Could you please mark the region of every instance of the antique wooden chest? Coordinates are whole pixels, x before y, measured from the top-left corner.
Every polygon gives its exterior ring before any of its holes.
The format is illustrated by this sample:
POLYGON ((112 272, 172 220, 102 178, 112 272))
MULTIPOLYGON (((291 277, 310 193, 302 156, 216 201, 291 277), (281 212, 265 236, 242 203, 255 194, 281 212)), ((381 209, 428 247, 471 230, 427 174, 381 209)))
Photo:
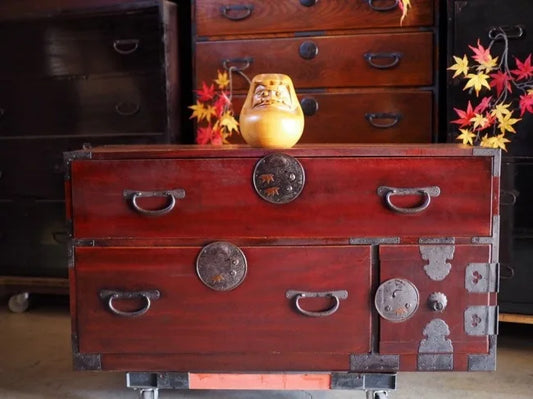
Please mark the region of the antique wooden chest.
POLYGON ((351 376, 393 373, 398 371, 491 370, 495 368, 497 316, 500 151, 444 144, 424 145, 303 145, 283 151, 234 146, 215 147, 166 145, 144 146, 106 146, 66 153, 67 219, 72 223, 70 266, 74 368, 164 373, 262 373, 299 372, 332 373, 335 387, 351 376))

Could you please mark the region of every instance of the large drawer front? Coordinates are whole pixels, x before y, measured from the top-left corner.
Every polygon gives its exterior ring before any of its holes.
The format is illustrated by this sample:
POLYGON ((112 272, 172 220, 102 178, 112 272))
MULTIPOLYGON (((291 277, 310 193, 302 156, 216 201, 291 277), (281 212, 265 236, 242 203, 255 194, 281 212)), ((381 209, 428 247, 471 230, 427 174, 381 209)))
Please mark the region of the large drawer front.
MULTIPOLYGON (((74 161, 71 166, 74 228, 75 238, 123 237, 167 237, 295 237, 318 238, 329 237, 420 236, 491 236, 492 189, 492 160, 488 157, 430 157, 409 157, 299 158, 307 180, 300 195, 292 201, 284 204, 274 204, 261 198, 253 188, 252 177, 258 158, 165 159, 108 161, 104 160, 74 161), (134 208, 132 192, 156 192, 159 204, 149 203, 155 198, 138 198, 134 208), (168 203, 173 197, 165 193, 170 190, 183 190, 171 211, 168 203), (391 193, 391 188, 420 189, 417 194, 391 193), (145 209, 165 212, 159 216, 146 215, 145 209)), ((272 181, 271 196, 277 196, 276 182, 272 181)))
POLYGON ((166 108, 165 85, 160 73, 110 76, 102 78, 74 79, 24 80, 0 83, 0 135, 13 137, 27 135, 36 135, 105 134, 143 132, 161 132, 165 130, 165 116, 166 108))
MULTIPOLYGON (((391 7, 395 1, 353 1, 337 0, 319 1, 311 6, 304 6, 300 1, 269 0, 226 1, 222 3, 214 0, 195 0, 195 15, 198 36, 234 35, 238 34, 287 32, 367 28, 398 27, 401 13, 397 6, 391 7), (383 8, 391 8, 385 12, 383 8)), ((402 26, 433 25, 433 0, 425 1, 423 7, 413 7, 402 26)))
MULTIPOLYGON (((76 248, 76 285, 75 289, 80 353, 262 353, 313 352, 318 363, 322 355, 346 353, 346 367, 349 367, 348 353, 366 353, 370 351, 370 317, 369 296, 371 280, 370 247, 298 247, 241 247, 248 264, 246 277, 240 285, 229 291, 216 291, 205 286, 197 275, 195 265, 201 247, 147 248, 76 248), (336 290, 346 291, 347 297, 340 300, 338 310, 327 316, 315 317, 306 316, 296 309, 294 299, 286 297, 288 290, 322 292, 336 290), (124 294, 142 291, 159 293, 159 299, 152 299, 149 309, 142 315, 131 317, 114 313, 111 308, 126 312, 139 307, 146 307, 146 302, 136 303, 134 299, 109 301, 108 297, 101 297, 102 290, 111 290, 124 294)), ((321 311, 331 307, 331 299, 319 298, 321 303, 315 303, 311 297, 298 302, 304 310, 321 311)), ((175 365, 181 368, 188 365, 175 365)))
MULTIPOLYGON (((429 32, 418 33, 370 34, 300 38, 237 40, 196 42, 196 74, 198 82, 210 82, 217 71, 234 66, 242 70, 249 78, 261 73, 270 73, 274 71, 291 76, 296 89, 329 87, 372 86, 421 86, 433 84, 433 35, 429 32), (304 50, 309 45, 316 49, 316 56, 305 58, 300 54, 310 57, 304 50)), ((249 84, 242 76, 235 74, 232 85, 235 90, 247 90, 249 84)))
MULTIPOLYGON (((305 115, 305 122, 304 133, 298 143, 418 143, 431 141, 431 132, 433 128, 433 95, 432 91, 412 90, 395 90, 379 91, 371 89, 365 89, 346 92, 342 91, 330 91, 323 93, 297 93, 305 115), (357 126, 357 129, 348 129, 349 126, 357 126)), ((241 95, 233 96, 234 110, 238 113, 242 108, 245 97, 241 95)), ((241 137, 236 135, 230 138, 231 142, 243 141, 241 137)))
POLYGON ((23 22, 4 22, 0 28, 2 35, 0 42, 0 54, 9 55, 9 62, 0 62, 0 75, 4 78, 36 77, 82 75, 127 71, 145 70, 149 68, 158 69, 162 52, 162 36, 158 9, 154 7, 127 15, 97 15, 81 17, 40 19, 23 22), (24 43, 24 50, 20 50, 20 43, 24 43))

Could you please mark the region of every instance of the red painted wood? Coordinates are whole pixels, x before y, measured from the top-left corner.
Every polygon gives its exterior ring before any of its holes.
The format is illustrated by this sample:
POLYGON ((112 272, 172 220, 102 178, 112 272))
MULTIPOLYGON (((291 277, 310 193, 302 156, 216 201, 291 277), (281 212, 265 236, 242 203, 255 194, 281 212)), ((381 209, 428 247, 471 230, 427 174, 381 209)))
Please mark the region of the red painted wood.
POLYGON ((466 334, 464 327, 464 311, 470 306, 489 305, 490 294, 470 293, 465 289, 465 270, 469 263, 488 263, 490 258, 490 245, 456 245, 453 259, 446 261, 452 265, 449 275, 443 281, 432 281, 425 272, 424 267, 429 262, 421 258, 419 246, 380 246, 380 278, 381 282, 396 278, 402 278, 411 281, 418 289, 420 296, 420 305, 415 314, 409 319, 400 323, 395 323, 382 319, 380 323, 380 340, 379 347, 380 353, 397 354, 411 354, 418 353, 420 342, 424 338, 423 331, 426 325, 435 318, 443 319, 450 329, 450 334, 447 338, 452 341, 454 353, 488 353, 488 338, 484 336, 470 336, 466 334), (427 304, 428 297, 434 292, 440 292, 445 294, 448 300, 448 305, 443 313, 430 310, 427 304))
MULTIPOLYGON (((387 12, 374 11, 367 2, 348 2, 341 0, 320 1, 310 7, 303 6, 297 1, 284 2, 276 0, 247 0, 245 4, 253 6, 253 11, 249 17, 238 21, 232 21, 222 15, 219 1, 209 0, 196 0, 195 13, 195 19, 198 36, 210 36, 261 33, 290 32, 299 31, 319 31, 336 29, 389 27, 398 28, 401 11, 397 8, 387 12)), ((413 7, 403 24, 404 27, 427 25, 433 25, 433 1, 426 1, 423 7, 413 7)))
MULTIPOLYGON (((303 352, 314 353, 319 364, 321 357, 332 353, 343 354, 366 352, 370 350, 370 252, 368 247, 242 247, 248 262, 248 273, 243 283, 231 292, 219 292, 208 289, 195 274, 195 261, 200 248, 194 247, 170 248, 76 248, 77 306, 80 351, 91 353, 251 353, 259 354, 303 352), (150 310, 143 316, 132 318, 116 316, 107 310, 105 302, 97 296, 102 289, 129 291, 158 289, 162 298, 153 302, 150 310), (331 316, 315 318, 302 315, 295 310, 292 303, 285 295, 289 289, 308 291, 348 290, 348 298, 341 301, 339 310, 331 316)), ((310 300, 302 300, 301 305, 310 311, 329 308, 330 302, 314 303, 310 300)), ((115 303, 122 310, 130 310, 140 304, 126 302, 115 303)))
MULTIPOLYGON (((491 236, 492 188, 491 159, 487 157, 434 158, 410 157, 340 158, 299 157, 306 174, 306 182, 302 195, 287 205, 273 205, 261 199, 252 188, 252 175, 257 158, 164 159, 120 161, 72 161, 72 200, 76 205, 74 209, 74 234, 75 238, 124 237, 165 238, 176 237, 308 237, 439 236, 491 236), (418 214, 405 215, 389 210, 377 192, 377 188, 381 185, 406 188, 440 186, 441 195, 433 199, 428 209, 418 214), (123 190, 166 190, 184 188, 186 195, 169 214, 158 217, 144 217, 132 210, 123 196, 123 190)), ((421 195, 409 198, 395 197, 394 204, 406 207, 417 206, 422 199, 421 195)), ((141 201, 142 205, 148 207, 149 202, 141 201)))
POLYGON ((228 389, 281 390, 326 390, 330 389, 331 381, 331 374, 301 374, 293 373, 275 374, 271 373, 267 374, 236 374, 224 373, 220 374, 206 373, 189 373, 189 389, 228 389))

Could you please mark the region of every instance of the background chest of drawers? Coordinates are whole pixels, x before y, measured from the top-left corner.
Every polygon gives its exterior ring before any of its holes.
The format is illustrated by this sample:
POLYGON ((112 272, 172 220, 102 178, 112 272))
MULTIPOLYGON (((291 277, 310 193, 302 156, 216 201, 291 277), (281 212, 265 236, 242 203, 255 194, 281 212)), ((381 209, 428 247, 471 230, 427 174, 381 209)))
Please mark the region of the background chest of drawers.
POLYGON ((499 153, 449 145, 405 146, 302 146, 280 152, 244 147, 221 148, 188 146, 109 146, 67 154, 67 216, 73 223, 70 266, 75 367, 82 369, 154 372, 242 372, 321 371, 379 373, 403 370, 485 370, 494 368, 495 360, 499 153))
POLYGON ((427 1, 413 8, 401 27, 397 1, 289 1, 267 0, 236 1, 196 0, 193 4, 193 49, 195 85, 199 88, 204 80, 207 84, 216 77, 217 70, 229 70, 233 71, 234 109, 239 113, 248 83, 241 73, 251 78, 258 73, 286 73, 292 78, 306 116, 302 142, 436 142, 436 135, 438 98, 436 65, 438 34, 439 2, 427 1))
POLYGON ((93 145, 115 143, 158 143, 174 141, 177 135, 178 88, 176 8, 175 4, 163 1, 128 2, 113 0, 61 2, 48 0, 43 2, 3 1, 0 8, 0 132, 0 247, 3 255, 0 260, 0 275, 66 277, 66 227, 64 221, 64 185, 63 152, 80 148, 85 142, 93 145))

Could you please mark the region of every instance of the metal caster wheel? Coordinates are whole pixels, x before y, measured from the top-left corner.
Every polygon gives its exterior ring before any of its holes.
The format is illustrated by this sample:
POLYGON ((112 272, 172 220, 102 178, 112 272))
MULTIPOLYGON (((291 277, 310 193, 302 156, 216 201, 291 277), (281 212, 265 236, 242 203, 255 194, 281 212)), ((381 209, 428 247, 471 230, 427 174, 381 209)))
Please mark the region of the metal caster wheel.
POLYGON ((388 399, 388 392, 386 391, 366 391, 366 395, 367 399, 388 399))
POLYGON ((21 293, 13 295, 9 298, 8 305, 8 309, 12 312, 16 313, 20 313, 24 312, 28 309, 29 305, 29 293, 27 292, 23 292, 25 293, 21 293))
POLYGON ((158 389, 142 389, 140 390, 139 391, 139 399, 158 399, 158 389))

